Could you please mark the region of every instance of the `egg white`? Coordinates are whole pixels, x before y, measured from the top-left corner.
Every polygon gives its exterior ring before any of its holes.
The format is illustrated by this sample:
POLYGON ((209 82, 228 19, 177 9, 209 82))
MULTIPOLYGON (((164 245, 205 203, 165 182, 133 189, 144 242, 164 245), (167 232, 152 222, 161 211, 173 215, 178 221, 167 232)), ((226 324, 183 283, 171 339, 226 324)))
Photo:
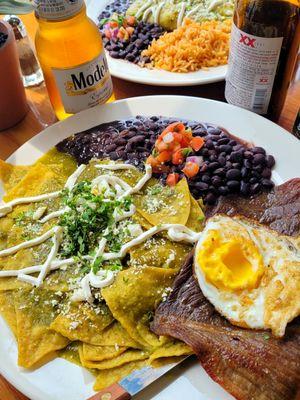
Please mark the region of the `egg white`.
POLYGON ((213 304, 217 311, 232 323, 239 326, 254 329, 271 329, 276 336, 283 336, 287 323, 300 314, 300 251, 297 241, 292 238, 281 235, 259 224, 241 217, 230 217, 223 215, 214 215, 207 223, 196 246, 194 261, 194 274, 205 297, 213 304), (232 236, 237 235, 243 240, 252 240, 263 258, 264 272, 257 288, 234 291, 219 288, 208 282, 203 271, 198 263, 197 255, 211 230, 216 231, 229 242, 232 236), (246 304, 242 299, 246 297, 250 300, 251 304, 246 304))

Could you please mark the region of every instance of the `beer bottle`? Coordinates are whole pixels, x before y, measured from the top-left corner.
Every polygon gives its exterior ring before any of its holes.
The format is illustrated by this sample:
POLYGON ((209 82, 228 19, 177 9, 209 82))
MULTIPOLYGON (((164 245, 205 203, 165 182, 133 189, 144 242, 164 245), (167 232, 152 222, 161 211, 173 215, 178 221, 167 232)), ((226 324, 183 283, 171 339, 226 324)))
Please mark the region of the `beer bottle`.
POLYGON ((228 72, 226 79, 225 96, 228 102, 265 116, 275 121, 279 118, 285 99, 292 75, 298 51, 300 38, 300 17, 299 8, 300 0, 236 0, 232 30, 228 72))
POLYGON ((113 95, 112 79, 109 72, 101 36, 99 30, 94 22, 87 17, 84 0, 34 0, 36 9, 35 14, 39 25, 36 35, 36 49, 43 72, 51 103, 58 118, 63 119, 80 111, 108 101, 113 95))

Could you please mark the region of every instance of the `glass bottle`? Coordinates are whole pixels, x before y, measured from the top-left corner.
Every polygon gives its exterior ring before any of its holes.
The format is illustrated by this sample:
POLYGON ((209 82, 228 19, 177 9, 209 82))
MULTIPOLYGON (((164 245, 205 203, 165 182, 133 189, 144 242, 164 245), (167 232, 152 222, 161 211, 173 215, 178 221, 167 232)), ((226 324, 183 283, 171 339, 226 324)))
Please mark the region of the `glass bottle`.
POLYGON ((225 97, 228 102, 265 116, 275 121, 279 118, 286 96, 295 65, 300 39, 300 21, 299 0, 236 0, 232 31, 228 73, 226 78, 225 97))
POLYGON ((39 24, 36 36, 36 49, 43 72, 50 100, 58 118, 63 119, 80 111, 108 101, 113 98, 113 88, 100 33, 95 23, 87 17, 85 4, 83 0, 35 0, 36 16, 39 24))

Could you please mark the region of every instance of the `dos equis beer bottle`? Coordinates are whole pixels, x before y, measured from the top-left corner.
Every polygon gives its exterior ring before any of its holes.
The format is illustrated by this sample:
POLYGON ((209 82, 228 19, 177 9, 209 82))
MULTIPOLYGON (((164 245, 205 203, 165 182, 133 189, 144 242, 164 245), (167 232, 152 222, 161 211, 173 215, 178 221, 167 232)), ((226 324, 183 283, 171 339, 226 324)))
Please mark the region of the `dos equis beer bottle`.
POLYGON ((113 88, 100 33, 96 25, 87 17, 84 0, 35 0, 36 11, 35 12, 39 25, 36 36, 36 47, 38 56, 44 75, 49 96, 57 117, 61 119, 85 109, 108 101, 113 94, 113 88))
POLYGON ((273 120, 277 120, 282 109, 293 71, 299 46, 300 36, 299 8, 300 0, 236 0, 232 31, 228 73, 226 79, 225 97, 228 102, 265 116, 273 120))

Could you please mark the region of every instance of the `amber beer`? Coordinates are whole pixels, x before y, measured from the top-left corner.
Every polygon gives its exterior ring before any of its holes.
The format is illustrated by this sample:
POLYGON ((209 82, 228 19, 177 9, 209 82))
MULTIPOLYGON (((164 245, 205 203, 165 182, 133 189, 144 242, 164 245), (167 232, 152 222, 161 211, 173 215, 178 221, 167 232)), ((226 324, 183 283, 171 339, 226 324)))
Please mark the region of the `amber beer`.
POLYGON ((113 97, 112 83, 100 33, 95 23, 86 16, 86 8, 83 0, 35 0, 36 12, 35 12, 39 25, 36 36, 36 49, 44 75, 49 97, 58 118, 62 119, 87 108, 106 102, 113 97))
POLYGON ((299 0, 236 0, 233 25, 232 29, 228 73, 226 78, 225 97, 228 102, 265 116, 273 120, 277 120, 283 107, 295 64, 300 40, 300 27, 299 0))

